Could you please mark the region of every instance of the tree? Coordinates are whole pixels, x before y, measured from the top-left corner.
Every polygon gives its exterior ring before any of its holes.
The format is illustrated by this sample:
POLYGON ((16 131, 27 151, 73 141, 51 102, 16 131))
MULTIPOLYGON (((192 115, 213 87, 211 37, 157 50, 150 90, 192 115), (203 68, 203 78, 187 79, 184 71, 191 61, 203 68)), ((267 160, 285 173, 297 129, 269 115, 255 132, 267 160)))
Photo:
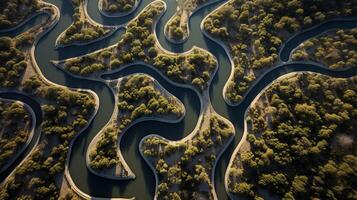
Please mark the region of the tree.
POLYGON ((308 181, 308 177, 304 176, 295 176, 293 181, 292 183, 292 187, 291 191, 292 190, 294 194, 305 193, 307 192, 307 188, 306 188, 308 181))

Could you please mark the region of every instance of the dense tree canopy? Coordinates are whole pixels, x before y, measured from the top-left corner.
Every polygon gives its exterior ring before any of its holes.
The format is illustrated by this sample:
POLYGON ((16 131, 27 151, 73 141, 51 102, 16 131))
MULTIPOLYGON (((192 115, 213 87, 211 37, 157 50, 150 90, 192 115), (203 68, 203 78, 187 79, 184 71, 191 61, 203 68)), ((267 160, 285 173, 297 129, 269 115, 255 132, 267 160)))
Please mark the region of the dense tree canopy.
POLYGON ((157 199, 214 199, 213 192, 213 184, 211 180, 212 170, 216 162, 216 158, 222 149, 227 145, 229 140, 234 134, 233 127, 220 117, 212 113, 206 113, 208 115, 198 131, 190 140, 184 141, 170 142, 157 136, 151 136, 145 139, 139 149, 143 154, 149 160, 151 165, 155 168, 159 178, 157 195, 157 199))
POLYGON ((102 0, 102 7, 104 11, 110 13, 110 14, 115 13, 125 13, 129 12, 135 8, 135 3, 140 0, 102 0))
POLYGON ((16 157, 20 150, 24 148, 27 141, 28 141, 32 128, 32 117, 28 110, 24 106, 18 102, 8 101, 4 101, 0 98, 0 122, 1 126, 0 131, 0 170, 3 170, 3 167, 16 157))
POLYGON ((210 0, 180 0, 182 1, 177 1, 178 5, 178 7, 175 13, 165 26, 165 31, 166 37, 167 37, 172 40, 175 41, 179 42, 185 40, 188 36, 188 21, 194 10, 201 6, 205 3, 209 1, 210 0))
MULTIPOLYGON (((22 92, 38 101, 41 105, 43 116, 43 120, 41 126, 41 137, 39 143, 27 158, 15 169, 14 173, 3 182, 0 189, 0 199, 59 199, 60 185, 58 185, 58 177, 63 177, 64 168, 70 143, 76 135, 78 135, 87 124, 95 109, 95 103, 94 96, 86 91, 79 92, 74 90, 52 84, 39 75, 34 66, 31 60, 29 52, 34 41, 34 37, 39 34, 38 30, 45 32, 46 28, 40 29, 34 27, 29 30, 14 38, 0 38, 0 64, 3 69, 1 73, 1 83, 0 87, 12 87, 11 90, 18 92, 22 92), (16 76, 10 74, 16 74, 16 76)), ((9 107, 13 110, 0 114, 4 116, 15 114, 20 110, 16 107, 9 107)), ((61 196, 63 198, 74 198, 77 196, 69 191, 61 196)), ((19 138, 15 137, 16 141, 20 142, 19 138)), ((22 122, 19 118, 17 122, 22 122)))
POLYGON ((264 190, 268 190, 271 195, 286 199, 356 199, 356 188, 357 158, 356 131, 357 95, 357 77, 346 79, 329 77, 317 74, 310 74, 300 73, 279 81, 270 86, 250 109, 247 119, 248 128, 247 143, 251 147, 238 153, 229 172, 229 181, 228 186, 231 193, 243 197, 253 198, 264 197, 264 190))
POLYGON ((204 30, 213 37, 223 42, 229 50, 230 55, 234 63, 234 77, 229 81, 225 96, 231 103, 239 103, 252 84, 262 73, 275 65, 279 58, 279 52, 286 40, 299 31, 333 18, 347 16, 357 16, 357 4, 355 0, 331 0, 327 1, 315 0, 246 0, 232 0, 214 12, 204 22, 204 30))
POLYGON ((126 31, 122 36, 118 44, 100 51, 80 57, 69 59, 65 61, 64 66, 70 72, 84 76, 92 75, 98 72, 102 72, 106 70, 114 70, 129 64, 141 61, 151 65, 158 69, 169 78, 176 82, 189 84, 195 87, 201 92, 208 87, 208 81, 212 78, 211 76, 216 69, 216 60, 212 55, 202 49, 196 48, 187 53, 174 55, 166 52, 159 47, 153 32, 153 25, 164 10, 164 6, 162 2, 158 1, 152 3, 146 7, 140 15, 128 24, 126 31))
POLYGON ((25 57, 24 53, 20 49, 16 47, 16 42, 14 42, 11 38, 7 37, 0 37, 0 87, 13 87, 19 84, 26 68, 27 66, 27 62, 25 61, 25 57))
POLYGON ((309 60, 317 62, 329 67, 333 69, 340 69, 352 67, 357 67, 357 28, 348 30, 336 30, 330 31, 326 33, 315 38, 310 39, 303 43, 293 52, 292 56, 292 60, 309 60))
POLYGON ((72 0, 72 3, 74 7, 74 11, 75 11, 72 17, 73 19, 73 23, 60 35, 58 43, 65 45, 69 45, 75 43, 84 43, 93 41, 102 37, 108 34, 112 31, 110 28, 104 27, 98 24, 95 24, 86 17, 84 9, 86 9, 84 6, 86 0, 72 0))
POLYGON ((25 0, 27 1, 21 0, 2 0, 0 6, 0 30, 14 27, 22 22, 28 17, 32 14, 33 14, 40 9, 39 5, 38 0, 25 0))
MULTIPOLYGON (((90 153, 90 166, 94 169, 110 168, 117 164, 121 165, 119 158, 117 154, 118 148, 118 136, 124 132, 128 126, 129 126, 137 120, 144 117, 151 117, 171 119, 177 119, 183 115, 183 107, 179 104, 178 100, 169 95, 164 89, 159 87, 155 81, 149 76, 141 74, 135 74, 118 81, 111 82, 110 85, 115 89, 118 100, 116 118, 111 121, 110 125, 104 128, 103 132, 99 139, 90 153)), ((126 172, 122 172, 127 176, 126 172)))

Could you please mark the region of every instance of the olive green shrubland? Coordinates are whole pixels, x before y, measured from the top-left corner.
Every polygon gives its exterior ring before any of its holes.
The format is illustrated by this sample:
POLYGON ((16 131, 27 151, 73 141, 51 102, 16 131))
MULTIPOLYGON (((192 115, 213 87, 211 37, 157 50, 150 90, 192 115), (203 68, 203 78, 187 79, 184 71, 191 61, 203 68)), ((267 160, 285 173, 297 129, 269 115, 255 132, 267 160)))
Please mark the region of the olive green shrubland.
POLYGON ((73 23, 59 36, 58 43, 62 45, 68 45, 86 43, 96 40, 102 37, 111 33, 115 29, 96 24, 85 15, 85 5, 87 0, 72 0, 72 4, 74 8, 74 13, 72 17, 73 19, 73 23))
POLYGON ((140 146, 140 150, 145 158, 155 169, 158 179, 156 195, 157 199, 214 199, 215 195, 213 194, 214 184, 211 179, 213 171, 219 155, 230 142, 234 134, 234 129, 231 124, 221 117, 212 113, 205 113, 206 115, 198 130, 195 132, 193 137, 187 140, 182 140, 175 142, 167 140, 158 136, 149 136, 143 139, 140 146))
POLYGON ((3 30, 12 28, 18 25, 27 19, 31 15, 36 13, 40 8, 39 1, 37 0, 25 0, 27 1, 19 0, 1 0, 0 7, 0 30, 3 30))
POLYGON ((118 154, 119 149, 118 144, 119 138, 131 124, 143 118, 150 117, 160 119, 178 119, 182 116, 184 112, 182 104, 175 98, 168 93, 155 82, 153 78, 143 74, 135 74, 116 81, 113 81, 108 84, 114 89, 117 99, 117 110, 116 115, 104 129, 99 137, 98 141, 94 144, 94 148, 90 152, 90 168, 99 170, 112 167, 118 165, 122 172, 119 174, 123 177, 128 176, 128 172, 123 167, 118 154))
POLYGON ((336 30, 330 31, 319 36, 315 38, 310 39, 301 44, 292 54, 291 59, 295 61, 305 61, 307 60, 316 62, 328 67, 332 69, 343 69, 357 66, 357 28, 347 30, 336 30))
POLYGON ((32 129, 32 117, 28 110, 23 105, 18 102, 12 101, 5 101, 0 98, 0 122, 1 126, 0 131, 0 170, 3 170, 5 166, 17 156, 21 149, 23 149, 30 136, 32 129))
POLYGON ((228 189, 230 193, 241 198, 255 199, 268 198, 264 191, 268 191, 270 195, 285 199, 356 199, 357 148, 356 142, 357 106, 357 76, 347 79, 330 77, 318 74, 308 73, 297 73, 290 77, 275 82, 261 95, 256 103, 250 107, 247 116, 247 137, 245 142, 248 147, 239 151, 234 160, 228 174, 228 189))
MULTIPOLYGON (((36 65, 32 60, 31 48, 36 38, 44 31, 51 27, 54 21, 49 20, 38 26, 36 26, 14 38, 4 37, 0 37, 0 90, 19 92, 36 99, 41 105, 43 116, 43 120, 41 126, 41 139, 24 161, 1 183, 0 192, 0 199, 57 199, 61 196, 63 198, 74 198, 76 195, 72 193, 71 189, 60 195, 60 185, 64 180, 64 171, 68 153, 69 146, 75 136, 79 134, 88 123, 88 121, 95 111, 96 102, 92 93, 81 91, 77 91, 56 85, 47 81, 37 70, 36 65)), ((7 116, 3 112, 1 116, 7 116)), ((17 108, 11 111, 16 112, 17 108)))
POLYGON ((102 10, 110 14, 121 13, 123 14, 128 13, 134 9, 135 9, 135 5, 139 0, 101 0, 102 2, 102 10))
POLYGON ((210 1, 208 0, 179 0, 181 1, 177 1, 178 7, 176 12, 175 13, 165 26, 166 37, 167 37, 172 40, 175 41, 179 42, 185 40, 188 36, 189 35, 188 24, 189 18, 192 14, 194 10, 206 3, 210 1))
POLYGON ((16 47, 15 44, 11 38, 7 37, 0 37, 0 87, 12 87, 18 85, 27 66, 27 62, 25 61, 25 57, 24 53, 20 52, 22 51, 16 47))
POLYGON ((207 88, 209 80, 216 69, 217 62, 213 56, 204 50, 195 47, 190 51, 183 54, 172 54, 168 53, 159 47, 153 31, 153 27, 159 17, 164 11, 164 3, 160 1, 155 1, 147 6, 138 16, 127 25, 126 31, 122 36, 118 44, 82 57, 73 58, 66 60, 63 65, 65 69, 74 74, 84 76, 88 76, 107 71, 119 69, 124 66, 138 62, 143 62, 152 66, 160 71, 174 82, 188 84, 193 86, 202 91, 207 88))
POLYGON ((231 0, 231 1, 210 14, 203 23, 204 30, 212 37, 222 42, 227 47, 233 62, 233 77, 228 81, 225 96, 228 101, 232 103, 239 103, 247 91, 252 85, 254 81, 262 75, 267 70, 277 64, 282 46, 292 35, 300 31, 334 18, 357 16, 357 4, 355 0, 331 0, 327 1, 315 0, 268 0, 264 1, 258 0, 231 0))

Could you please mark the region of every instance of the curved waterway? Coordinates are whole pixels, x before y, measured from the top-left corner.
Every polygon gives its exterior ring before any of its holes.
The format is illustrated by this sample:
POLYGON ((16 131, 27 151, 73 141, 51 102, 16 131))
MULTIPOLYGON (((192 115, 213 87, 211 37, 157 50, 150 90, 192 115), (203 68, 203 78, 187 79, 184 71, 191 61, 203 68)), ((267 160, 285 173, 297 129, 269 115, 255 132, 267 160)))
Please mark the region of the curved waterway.
MULTIPOLYGON (((36 48, 35 56, 39 66, 47 79, 56 83, 70 87, 90 89, 97 93, 100 99, 100 106, 98 112, 91 125, 75 140, 70 159, 69 169, 73 180, 79 189, 93 196, 102 197, 135 197, 140 200, 153 199, 155 186, 155 179, 152 171, 141 157, 138 148, 139 141, 146 135, 155 133, 171 140, 178 140, 189 134, 196 125, 200 109, 200 103, 196 93, 191 90, 174 86, 165 80, 161 75, 145 66, 135 65, 116 73, 104 76, 105 79, 114 79, 137 72, 147 73, 159 81, 162 86, 184 103, 186 110, 186 117, 179 123, 173 124, 151 121, 142 122, 129 129, 123 137, 120 148, 126 161, 136 175, 136 180, 119 181, 106 179, 96 176, 88 171, 85 162, 85 155, 89 144, 93 138, 107 122, 110 118, 114 107, 114 98, 107 86, 101 82, 77 79, 51 65, 49 60, 60 60, 89 53, 116 43, 123 32, 122 29, 104 40, 82 47, 68 47, 57 50, 54 48, 56 37, 71 24, 73 11, 71 4, 69 0, 62 1, 50 0, 48 2, 58 6, 61 11, 61 17, 56 27, 41 39, 36 48)), ((224 102, 222 91, 231 71, 231 64, 227 55, 221 46, 205 37, 200 29, 201 20, 225 1, 218 2, 198 10, 190 19, 190 36, 184 44, 171 44, 165 38, 163 31, 165 24, 174 13, 176 8, 176 2, 172 0, 165 0, 169 8, 158 23, 156 32, 162 46, 168 50, 175 52, 181 52, 189 50, 193 45, 206 49, 215 55, 219 63, 219 69, 212 82, 210 90, 210 96, 212 104, 215 110, 234 124, 236 129, 236 135, 234 140, 218 162, 215 174, 215 184, 218 198, 224 200, 229 198, 224 189, 224 174, 233 151, 239 142, 242 136, 244 112, 250 103, 261 90, 272 81, 284 74, 295 71, 312 71, 336 77, 349 77, 357 74, 357 69, 351 69, 343 71, 332 71, 312 63, 286 63, 265 74, 251 89, 242 103, 234 107, 229 106, 224 102)), ((298 34, 286 44, 281 53, 282 60, 286 61, 292 49, 305 40, 331 29, 357 27, 357 21, 343 20, 343 23, 326 23, 311 30, 306 34, 298 34)), ((128 16, 111 18, 105 17, 100 14, 97 5, 98 1, 89 0, 88 7, 88 13, 97 22, 108 25, 116 25, 125 23, 137 15, 152 0, 143 0, 135 12, 128 16)), ((19 98, 29 104, 36 112, 40 111, 40 107, 28 102, 33 100, 13 94, 1 94, 0 96, 15 99, 19 98)), ((39 16, 17 30, 9 34, 15 35, 39 22, 44 16, 39 16)))

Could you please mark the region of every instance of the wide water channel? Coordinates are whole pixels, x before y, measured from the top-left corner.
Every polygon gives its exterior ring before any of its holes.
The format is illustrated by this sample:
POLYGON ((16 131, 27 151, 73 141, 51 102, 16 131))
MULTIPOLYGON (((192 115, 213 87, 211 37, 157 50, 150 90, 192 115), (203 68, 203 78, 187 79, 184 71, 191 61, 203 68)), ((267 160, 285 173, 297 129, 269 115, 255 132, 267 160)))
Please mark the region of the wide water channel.
MULTIPOLYGON (((91 125, 75 140, 70 159, 70 173, 75 184, 84 192, 97 197, 134 197, 140 200, 152 199, 155 191, 155 179, 153 173, 141 156, 138 150, 138 144, 144 136, 155 133, 172 140, 178 140, 189 134, 196 125, 200 110, 200 102, 195 92, 189 89, 177 87, 169 83, 159 74, 145 66, 134 65, 117 73, 105 76, 104 79, 114 79, 137 72, 147 73, 159 81, 162 86, 177 97, 184 103, 186 110, 186 117, 179 123, 173 124, 151 121, 142 122, 129 129, 123 137, 120 148, 126 161, 137 177, 135 180, 119 181, 102 178, 90 173, 86 167, 85 158, 87 148, 92 139, 110 119, 114 106, 114 99, 108 87, 103 82, 77 79, 51 65, 50 60, 59 60, 89 53, 116 43, 124 30, 118 31, 110 37, 84 47, 70 47, 58 49, 54 48, 55 41, 59 34, 65 30, 72 22, 73 9, 69 0, 49 0, 48 2, 58 6, 61 11, 61 17, 56 27, 41 39, 36 48, 35 56, 39 66, 47 79, 56 83, 70 87, 90 89, 97 93, 100 99, 100 106, 98 112, 91 125)), ((229 198, 224 189, 224 174, 233 151, 242 137, 244 112, 255 97, 262 89, 272 81, 284 74, 295 71, 311 71, 338 77, 349 77, 357 74, 357 69, 351 69, 343 71, 333 71, 312 63, 287 63, 281 62, 280 66, 266 73, 251 89, 242 103, 234 107, 229 106, 223 101, 222 91, 231 71, 231 64, 227 55, 221 46, 205 37, 200 29, 200 24, 203 18, 225 1, 220 1, 203 8, 196 12, 190 19, 190 36, 186 42, 178 45, 169 43, 165 38, 163 31, 166 23, 176 10, 176 0, 165 0, 168 6, 166 12, 158 23, 156 33, 162 46, 168 50, 175 52, 183 52, 191 49, 193 45, 206 49, 215 55, 218 60, 219 68, 212 82, 210 90, 210 97, 213 106, 218 113, 228 119, 235 125, 236 131, 235 139, 219 160, 215 174, 215 184, 218 198, 224 200, 229 198)), ((327 23, 293 37, 281 51, 281 57, 283 61, 287 61, 291 50, 305 40, 332 28, 346 28, 357 27, 357 21, 340 19, 339 21, 327 23)), ((100 14, 97 6, 98 0, 89 0, 88 7, 88 13, 97 22, 108 25, 119 25, 127 22, 138 14, 152 0, 143 0, 133 14, 125 17, 107 18, 100 14)), ((5 94, 0 94, 0 97, 19 99, 28 103, 37 113, 41 113, 38 106, 21 95, 5 94)), ((39 22, 43 17, 39 16, 17 30, 9 34, 15 35, 39 22)), ((6 175, 1 175, 2 180, 6 175)))

